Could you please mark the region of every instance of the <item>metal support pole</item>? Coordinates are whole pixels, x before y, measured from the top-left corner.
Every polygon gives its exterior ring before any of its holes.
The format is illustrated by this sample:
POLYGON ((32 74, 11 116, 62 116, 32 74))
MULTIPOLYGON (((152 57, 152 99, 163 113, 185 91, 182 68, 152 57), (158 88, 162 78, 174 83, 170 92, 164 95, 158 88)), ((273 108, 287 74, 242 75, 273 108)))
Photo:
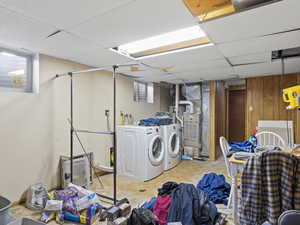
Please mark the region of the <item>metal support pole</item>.
POLYGON ((72 184, 73 180, 73 76, 72 72, 68 73, 68 74, 70 77, 70 109, 70 121, 71 125, 70 132, 70 165, 71 181, 72 184))
POLYGON ((83 133, 98 134, 109 135, 113 135, 114 132, 108 131, 98 131, 84 130, 74 130, 78 133, 83 133))
POLYGON ((106 70, 116 67, 114 68, 124 67, 128 67, 141 65, 138 63, 130 63, 132 64, 127 64, 113 65, 112 67, 112 65, 101 67, 90 69, 83 70, 70 72, 66 73, 56 74, 55 78, 58 78, 64 76, 70 75, 71 72, 73 76, 74 75, 82 73, 93 72, 106 70))
POLYGON ((114 205, 118 204, 117 203, 117 153, 116 136, 116 114, 117 116, 116 109, 116 69, 119 67, 115 65, 113 67, 113 102, 114 114, 113 118, 114 128, 113 140, 114 150, 113 154, 114 158, 114 162, 113 166, 114 170, 113 179, 114 192, 113 195, 114 201, 114 205))

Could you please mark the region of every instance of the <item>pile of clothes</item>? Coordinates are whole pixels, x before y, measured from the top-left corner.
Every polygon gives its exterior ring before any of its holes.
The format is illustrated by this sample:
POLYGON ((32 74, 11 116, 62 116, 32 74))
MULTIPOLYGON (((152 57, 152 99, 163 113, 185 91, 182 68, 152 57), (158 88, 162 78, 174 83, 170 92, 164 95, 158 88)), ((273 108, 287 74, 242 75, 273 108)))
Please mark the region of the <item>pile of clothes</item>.
POLYGON ((226 181, 224 175, 221 174, 219 175, 215 173, 207 173, 209 174, 205 174, 199 182, 197 186, 197 188, 201 190, 207 194, 210 200, 216 204, 221 203, 225 204, 226 206, 228 202, 228 198, 230 194, 231 186, 226 181))
POLYGON ((173 120, 170 118, 150 118, 141 120, 140 119, 139 126, 155 126, 168 125, 173 124, 173 120))
POLYGON ((225 219, 223 215, 219 214, 215 205, 204 192, 197 188, 192 184, 186 184, 184 183, 178 184, 174 182, 166 182, 158 191, 158 196, 145 203, 141 206, 144 210, 148 210, 152 212, 156 219, 156 223, 152 223, 154 224, 165 225, 169 223, 181 222, 181 224, 186 225, 208 225, 223 224, 219 222, 222 221, 225 223, 225 219))
POLYGON ((100 201, 96 193, 85 189, 79 186, 73 184, 69 184, 68 187, 63 190, 57 190, 47 193, 43 198, 43 210, 42 215, 40 220, 45 223, 55 219, 58 224, 63 224, 65 220, 83 224, 90 225, 94 223, 101 210, 101 206, 100 201))

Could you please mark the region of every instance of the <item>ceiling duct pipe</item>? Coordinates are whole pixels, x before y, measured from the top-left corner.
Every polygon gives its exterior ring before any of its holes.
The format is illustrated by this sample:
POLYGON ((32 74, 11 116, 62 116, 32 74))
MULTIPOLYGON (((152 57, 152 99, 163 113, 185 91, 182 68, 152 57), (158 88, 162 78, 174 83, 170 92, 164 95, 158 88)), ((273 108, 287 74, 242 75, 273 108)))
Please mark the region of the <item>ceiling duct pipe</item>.
POLYGON ((232 0, 232 3, 236 11, 242 11, 247 9, 256 7, 275 2, 279 1, 281 0, 232 0))
POLYGON ((189 108, 187 110, 189 109, 189 113, 193 114, 194 112, 194 106, 193 102, 189 101, 179 101, 179 104, 182 105, 189 105, 189 108))
POLYGON ((175 97, 175 116, 176 118, 179 122, 182 128, 183 126, 183 121, 179 116, 179 95, 180 93, 179 84, 176 84, 175 89, 176 89, 175 92, 176 90, 175 97))

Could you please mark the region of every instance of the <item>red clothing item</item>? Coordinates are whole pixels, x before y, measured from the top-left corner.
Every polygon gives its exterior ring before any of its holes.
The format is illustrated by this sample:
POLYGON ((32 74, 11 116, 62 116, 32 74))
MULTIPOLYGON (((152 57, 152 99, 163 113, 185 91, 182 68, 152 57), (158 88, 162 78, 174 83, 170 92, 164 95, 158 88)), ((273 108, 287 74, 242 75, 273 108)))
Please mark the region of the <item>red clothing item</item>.
POLYGON ((154 214, 158 219, 159 225, 165 225, 167 224, 168 212, 171 201, 171 195, 167 195, 163 197, 162 196, 158 196, 157 200, 153 208, 153 212, 154 214))

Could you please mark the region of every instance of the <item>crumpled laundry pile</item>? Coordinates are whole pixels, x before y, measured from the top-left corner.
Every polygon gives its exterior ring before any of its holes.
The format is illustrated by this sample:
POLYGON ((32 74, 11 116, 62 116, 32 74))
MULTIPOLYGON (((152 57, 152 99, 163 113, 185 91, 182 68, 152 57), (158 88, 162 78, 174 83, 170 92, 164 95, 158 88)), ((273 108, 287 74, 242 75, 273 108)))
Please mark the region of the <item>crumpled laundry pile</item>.
POLYGON ((205 192, 208 196, 210 200, 216 204, 221 203, 222 203, 227 206, 228 201, 229 200, 227 200, 230 194, 231 186, 226 181, 224 175, 219 175, 215 173, 208 173, 210 174, 205 174, 199 182, 197 186, 197 188, 205 192))
POLYGON ((55 219, 59 224, 63 224, 65 220, 83 224, 90 225, 96 220, 96 216, 100 213, 102 207, 101 206, 100 201, 96 193, 85 189, 79 186, 73 184, 69 184, 68 187, 63 190, 57 190, 47 193, 43 198, 43 204, 44 208, 40 220, 45 223, 55 219))
POLYGON ((162 187, 158 189, 158 196, 153 198, 149 201, 143 204, 141 208, 151 211, 156 218, 157 224, 161 225, 165 225, 169 223, 176 222, 180 222, 184 225, 214 225, 225 224, 225 220, 226 216, 217 212, 217 208, 213 202, 209 200, 208 196, 201 190, 197 188, 192 184, 186 184, 184 183, 178 184, 174 182, 166 182, 162 187))

